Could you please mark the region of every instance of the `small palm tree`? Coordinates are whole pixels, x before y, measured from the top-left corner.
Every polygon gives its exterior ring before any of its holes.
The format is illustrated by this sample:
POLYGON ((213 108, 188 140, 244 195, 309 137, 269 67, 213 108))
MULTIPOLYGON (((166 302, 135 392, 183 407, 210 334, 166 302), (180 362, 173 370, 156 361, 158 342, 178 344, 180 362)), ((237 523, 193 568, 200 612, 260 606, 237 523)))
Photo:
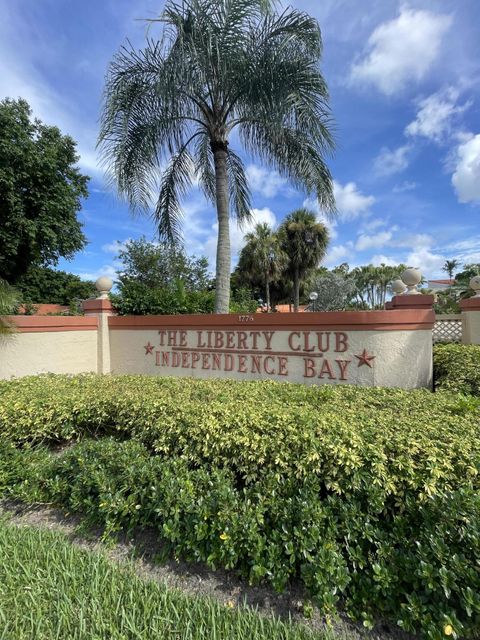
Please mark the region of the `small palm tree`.
POLYGON ((299 296, 301 280, 313 269, 317 267, 325 255, 329 241, 329 233, 325 225, 317 221, 314 213, 304 209, 299 209, 288 215, 279 228, 279 234, 282 248, 288 257, 288 271, 293 281, 294 310, 299 311, 299 296))
POLYGON ((239 259, 238 270, 252 279, 261 282, 265 289, 266 303, 267 311, 271 310, 270 293, 270 288, 271 284, 278 281, 286 265, 286 256, 282 250, 277 236, 267 223, 257 224, 253 232, 248 233, 245 237, 246 243, 241 252, 239 259))
POLYGON ((444 271, 448 274, 450 280, 454 279, 453 278, 453 275, 455 271, 460 265, 461 264, 458 260, 454 259, 450 260, 446 260, 442 269, 444 271))
POLYGON ((12 332, 13 328, 10 322, 4 317, 12 313, 13 313, 18 304, 17 292, 4 280, 0 278, 0 335, 4 335, 12 332))
POLYGON ((229 224, 230 206, 241 223, 250 217, 250 197, 242 160, 230 147, 232 132, 236 130, 238 139, 253 157, 265 161, 296 186, 316 195, 320 205, 327 212, 334 212, 331 175, 324 161, 324 153, 333 149, 327 87, 318 66, 322 48, 320 29, 315 19, 298 10, 287 10, 280 14, 273 12, 274 0, 167 0, 163 13, 157 21, 165 26, 160 41, 148 40, 144 49, 137 51, 130 46, 122 48, 111 64, 107 77, 99 143, 106 163, 120 192, 134 210, 149 210, 152 193, 159 187, 159 194, 154 213, 160 237, 172 241, 179 241, 182 215, 180 199, 195 179, 216 208, 218 227, 216 263, 216 312, 229 312, 231 258, 229 224))

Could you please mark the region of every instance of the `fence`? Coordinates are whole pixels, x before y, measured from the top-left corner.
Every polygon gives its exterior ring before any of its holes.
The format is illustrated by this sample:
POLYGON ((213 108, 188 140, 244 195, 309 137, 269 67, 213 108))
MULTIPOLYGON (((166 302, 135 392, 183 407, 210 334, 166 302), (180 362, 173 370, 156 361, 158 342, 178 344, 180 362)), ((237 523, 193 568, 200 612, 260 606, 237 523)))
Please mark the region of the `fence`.
POLYGON ((433 343, 440 343, 449 342, 462 343, 463 325, 462 314, 438 314, 436 317, 435 323, 433 327, 432 334, 433 343))

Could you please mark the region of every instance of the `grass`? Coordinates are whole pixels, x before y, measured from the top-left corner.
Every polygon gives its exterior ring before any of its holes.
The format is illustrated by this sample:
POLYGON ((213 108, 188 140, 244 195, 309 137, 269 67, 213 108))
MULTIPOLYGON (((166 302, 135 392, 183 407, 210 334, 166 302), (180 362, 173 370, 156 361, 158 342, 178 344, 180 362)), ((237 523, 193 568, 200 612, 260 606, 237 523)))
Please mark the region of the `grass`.
POLYGON ((76 547, 61 534, 45 530, 16 526, 0 520, 0 640, 145 640, 149 639, 214 640, 303 640, 326 639, 330 634, 312 632, 302 626, 260 616, 255 611, 246 609, 230 609, 206 598, 193 598, 155 582, 140 579, 128 565, 119 565, 107 559, 102 553, 89 551, 76 547))

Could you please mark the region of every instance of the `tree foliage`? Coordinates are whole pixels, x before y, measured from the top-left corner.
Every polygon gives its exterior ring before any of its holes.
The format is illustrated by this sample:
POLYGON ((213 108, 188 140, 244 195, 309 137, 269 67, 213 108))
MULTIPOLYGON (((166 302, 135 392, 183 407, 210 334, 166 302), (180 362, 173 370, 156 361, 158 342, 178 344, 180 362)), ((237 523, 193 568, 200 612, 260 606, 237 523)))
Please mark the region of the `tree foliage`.
POLYGON ((56 270, 46 267, 40 267, 32 266, 17 282, 16 287, 19 292, 23 302, 42 304, 42 303, 68 305, 73 301, 78 300, 84 300, 97 294, 94 281, 84 281, 79 276, 60 270, 56 270))
POLYGON ((326 252, 329 240, 328 230, 324 224, 317 222, 315 214, 305 209, 299 209, 288 215, 280 226, 278 232, 282 249, 287 256, 287 271, 293 282, 294 311, 298 311, 299 305, 300 285, 302 280, 314 269, 319 265, 326 252))
POLYGON ((390 284, 394 280, 399 278, 402 272, 406 269, 406 265, 402 264, 396 266, 392 266, 383 264, 375 266, 371 264, 354 268, 349 274, 355 284, 355 296, 356 306, 367 309, 384 308, 390 284))
POLYGON ((216 271, 216 312, 227 312, 229 307, 231 259, 229 225, 230 211, 241 221, 250 217, 250 194, 242 160, 229 144, 234 128, 243 147, 254 157, 266 162, 295 185, 315 195, 324 210, 334 211, 331 175, 323 157, 333 148, 327 86, 318 68, 323 45, 317 20, 302 12, 290 9, 278 14, 273 9, 274 1, 263 0, 168 0, 160 18, 151 23, 164 25, 160 40, 149 39, 141 51, 127 45, 115 56, 108 72, 99 141, 108 168, 119 191, 127 200, 133 210, 150 210, 152 192, 158 192, 154 213, 160 237, 174 242, 180 239, 182 215, 181 199, 195 179, 216 208, 218 224, 216 271))
MULTIPOLYGON (((309 285, 310 291, 316 292, 318 296, 314 306, 316 311, 337 311, 346 309, 352 299, 355 292, 355 283, 353 279, 336 272, 326 270, 318 270, 310 280, 309 285)), ((308 310, 313 310, 313 305, 311 305, 308 310)))
POLYGON ((41 266, 56 264, 60 257, 70 258, 87 244, 77 214, 81 206, 81 198, 87 196, 87 177, 81 174, 76 164, 78 160, 75 143, 71 137, 62 135, 57 127, 46 125, 36 119, 32 122, 29 104, 23 99, 15 101, 7 99, 0 102, 0 277, 14 284, 32 265, 41 266))

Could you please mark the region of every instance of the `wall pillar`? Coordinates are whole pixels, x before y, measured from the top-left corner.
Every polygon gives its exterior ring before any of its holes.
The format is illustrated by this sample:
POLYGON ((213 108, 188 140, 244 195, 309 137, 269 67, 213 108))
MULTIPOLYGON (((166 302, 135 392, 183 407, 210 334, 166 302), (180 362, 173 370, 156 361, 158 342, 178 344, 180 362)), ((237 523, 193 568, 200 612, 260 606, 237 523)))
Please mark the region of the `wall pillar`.
POLYGON ((104 374, 111 372, 110 340, 108 320, 109 316, 115 315, 114 307, 107 296, 113 285, 112 279, 106 277, 101 277, 96 281, 95 285, 100 294, 97 298, 84 301, 82 305, 85 316, 96 316, 98 320, 97 362, 97 373, 104 374))
POLYGON ((470 298, 459 301, 462 314, 462 343, 467 344, 480 344, 480 276, 474 276, 470 281, 470 287, 474 290, 476 295, 470 298))

